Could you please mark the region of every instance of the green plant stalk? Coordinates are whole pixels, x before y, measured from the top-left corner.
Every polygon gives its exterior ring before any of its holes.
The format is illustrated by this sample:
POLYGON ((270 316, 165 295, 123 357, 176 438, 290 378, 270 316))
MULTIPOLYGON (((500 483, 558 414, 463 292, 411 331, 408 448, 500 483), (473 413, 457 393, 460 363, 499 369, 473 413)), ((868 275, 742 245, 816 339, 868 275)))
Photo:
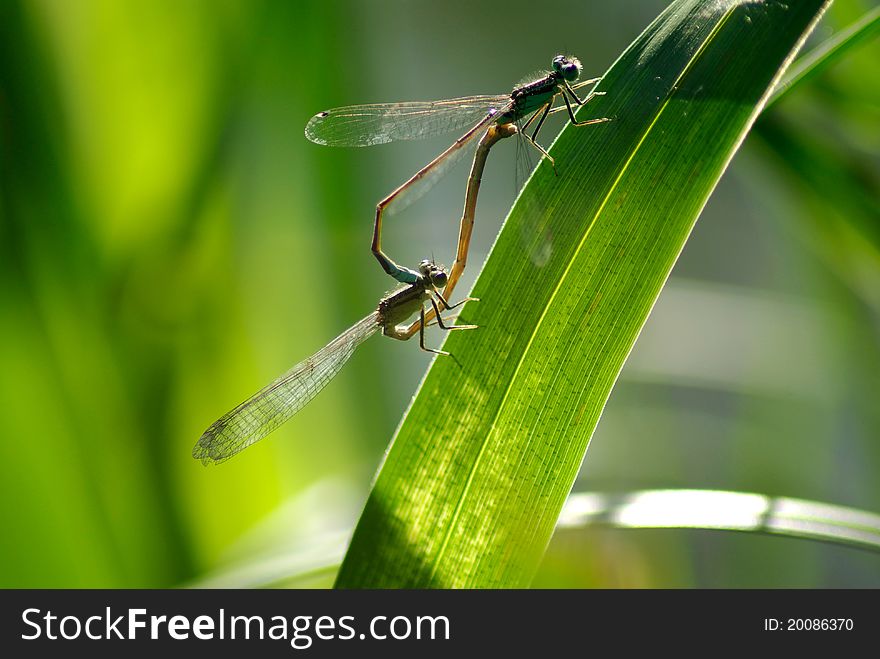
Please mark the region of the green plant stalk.
POLYGON ((598 526, 620 529, 692 529, 733 531, 781 535, 799 539, 818 540, 842 547, 849 546, 880 554, 880 515, 862 510, 821 502, 743 492, 708 490, 648 490, 613 494, 594 492, 571 493, 558 520, 557 529, 580 529, 598 526))
POLYGON ((483 301, 466 306, 461 321, 480 324, 481 330, 450 336, 445 345, 457 358, 435 360, 398 431, 374 485, 337 578, 337 587, 524 587, 529 584, 546 547, 610 391, 706 200, 790 61, 828 4, 821 0, 804 0, 798 3, 682 0, 672 3, 614 64, 599 87, 608 94, 589 104, 580 117, 610 116, 614 122, 587 128, 567 127, 551 149, 561 176, 543 163, 527 184, 509 216, 472 294, 483 301))
MULTIPOLYGON (((710 490, 643 490, 624 492, 572 492, 561 512, 555 530, 581 531, 599 527, 622 530, 633 529, 679 529, 725 531, 779 535, 800 540, 821 541, 840 548, 853 548, 880 554, 880 515, 869 511, 822 502, 752 493, 710 490)), ((309 587, 323 580, 330 582, 339 568, 339 558, 344 552, 347 533, 340 533, 311 546, 287 553, 281 559, 276 553, 248 558, 243 564, 229 566, 183 586, 191 588, 236 588, 309 587)))

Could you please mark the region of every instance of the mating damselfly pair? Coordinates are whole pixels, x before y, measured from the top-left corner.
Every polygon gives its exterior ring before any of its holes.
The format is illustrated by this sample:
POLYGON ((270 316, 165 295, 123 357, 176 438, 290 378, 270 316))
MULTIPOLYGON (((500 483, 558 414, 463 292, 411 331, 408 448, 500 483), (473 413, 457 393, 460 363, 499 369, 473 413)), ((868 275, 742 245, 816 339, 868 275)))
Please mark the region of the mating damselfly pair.
POLYGON ((311 141, 327 146, 369 146, 393 141, 419 139, 459 130, 466 130, 452 145, 377 204, 371 248, 384 271, 405 286, 382 298, 376 310, 212 424, 199 439, 191 454, 205 464, 222 462, 269 434, 307 404, 340 370, 360 344, 381 329, 385 336, 405 341, 419 332, 421 349, 446 356, 445 352, 424 345, 424 328, 434 320, 443 330, 474 329, 475 325, 447 325, 440 314, 453 309, 469 299, 451 305, 448 300, 465 267, 481 177, 490 148, 499 140, 518 133, 553 164, 553 159, 535 140, 546 118, 552 112, 567 110, 570 122, 578 127, 606 122, 607 117, 578 121, 573 110, 603 92, 592 91, 581 100, 576 89, 599 81, 598 77, 577 83, 582 68, 578 59, 561 55, 554 58, 550 72, 503 95, 483 95, 428 102, 384 103, 341 107, 316 114, 308 123, 304 132, 311 141), (382 216, 393 207, 402 207, 448 170, 459 154, 481 134, 468 181, 460 227, 456 258, 449 272, 429 260, 422 261, 417 270, 400 266, 381 251, 382 216), (402 324, 416 313, 419 317, 408 326, 402 324), (553 106, 559 96, 563 104, 553 106))

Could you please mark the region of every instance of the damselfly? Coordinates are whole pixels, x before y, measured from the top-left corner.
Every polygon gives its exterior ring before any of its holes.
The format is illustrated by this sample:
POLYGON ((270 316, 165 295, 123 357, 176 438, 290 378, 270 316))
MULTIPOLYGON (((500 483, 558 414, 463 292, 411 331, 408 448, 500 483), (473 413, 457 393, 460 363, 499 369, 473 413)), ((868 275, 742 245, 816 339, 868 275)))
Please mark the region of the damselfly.
POLYGON ((467 189, 460 229, 456 260, 449 272, 430 261, 422 261, 417 270, 404 270, 413 276, 406 286, 384 297, 374 312, 354 325, 313 355, 297 364, 277 379, 213 423, 202 435, 193 449, 192 456, 206 464, 223 462, 264 437, 288 420, 320 392, 341 369, 361 343, 381 329, 384 335, 400 340, 407 340, 419 331, 419 345, 425 351, 445 355, 449 353, 424 346, 424 330, 434 317, 443 330, 474 329, 475 325, 446 325, 441 316, 441 310, 452 310, 467 300, 451 306, 447 301, 465 266, 481 176, 490 149, 495 142, 516 132, 514 127, 489 127, 481 141, 475 156, 467 189), (400 325, 416 312, 419 318, 407 327, 400 325), (426 312, 425 303, 431 303, 426 312))
POLYGON ((525 139, 553 164, 553 160, 535 139, 549 113, 566 109, 572 124, 581 126, 607 122, 609 118, 597 118, 577 121, 572 104, 583 105, 604 92, 592 91, 582 99, 576 93, 576 88, 598 82, 599 77, 575 84, 583 68, 577 58, 560 55, 553 59, 551 71, 535 80, 517 87, 509 94, 472 96, 429 102, 384 103, 341 107, 319 113, 310 120, 305 129, 306 138, 319 144, 333 146, 369 146, 399 140, 419 139, 468 128, 452 145, 377 204, 371 249, 384 270, 401 283, 412 283, 414 272, 395 263, 381 249, 382 215, 394 206, 398 209, 410 202, 446 171, 455 159, 472 140, 490 125, 516 125, 525 139), (565 104, 553 108, 556 97, 561 96, 565 104), (526 131, 536 122, 531 134, 526 131))

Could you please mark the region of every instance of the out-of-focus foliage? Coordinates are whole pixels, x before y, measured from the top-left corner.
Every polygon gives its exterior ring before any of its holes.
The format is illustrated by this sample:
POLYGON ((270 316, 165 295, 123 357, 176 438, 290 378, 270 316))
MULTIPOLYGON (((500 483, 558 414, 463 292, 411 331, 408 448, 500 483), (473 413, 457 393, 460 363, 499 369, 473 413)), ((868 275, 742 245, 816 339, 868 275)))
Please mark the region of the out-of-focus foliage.
MULTIPOLYGON (((364 345, 341 376, 286 427, 223 466, 207 470, 189 456, 193 442, 212 420, 373 308, 390 283, 367 251, 373 204, 437 152, 442 141, 353 151, 322 149, 303 139, 303 124, 318 110, 341 104, 502 92, 565 48, 581 56, 589 73, 600 73, 664 6, 664 2, 555 3, 548 18, 533 3, 403 2, 224 2, 8 0, 0 4, 0 496, 0 586, 166 586, 190 582, 215 566, 268 554, 307 554, 325 538, 353 525, 380 457, 428 361, 414 346, 376 339, 364 345), (531 16, 553 28, 524 35, 531 16)), ((589 488, 708 487, 812 499, 876 510, 880 505, 878 304, 877 199, 880 46, 873 42, 853 52, 773 108, 747 142, 705 211, 622 376, 591 444, 581 479, 589 488)), ((878 585, 876 559, 843 549, 752 536, 602 531, 566 535, 553 542, 536 585, 822 586, 878 585)), ((465 175, 460 170, 388 225, 387 252, 407 264, 429 255, 450 262, 465 175)), ((514 194, 513 147, 494 152, 480 201, 472 278, 514 194)), ((872 3, 837 0, 816 37, 855 21, 872 3)), ((320 573, 299 584, 322 585, 333 580, 320 573)))

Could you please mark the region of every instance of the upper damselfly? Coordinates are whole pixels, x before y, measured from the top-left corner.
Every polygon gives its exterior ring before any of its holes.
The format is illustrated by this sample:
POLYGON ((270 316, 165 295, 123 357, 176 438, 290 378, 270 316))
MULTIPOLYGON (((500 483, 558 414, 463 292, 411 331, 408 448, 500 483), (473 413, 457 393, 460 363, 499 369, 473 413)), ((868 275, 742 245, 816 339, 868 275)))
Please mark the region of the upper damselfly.
POLYGON ((560 55, 552 60, 552 70, 534 80, 518 86, 510 94, 470 96, 437 101, 368 104, 341 107, 315 114, 306 125, 305 134, 308 139, 322 145, 355 147, 376 145, 393 141, 421 139, 457 130, 467 129, 452 145, 377 204, 371 249, 383 269, 401 283, 412 283, 418 274, 398 265, 381 251, 382 215, 394 206, 397 210, 410 202, 446 171, 468 144, 490 125, 515 125, 526 140, 553 164, 553 160, 535 139, 547 116, 552 112, 567 110, 571 123, 579 127, 606 122, 609 118, 576 119, 573 105, 581 106, 603 93, 593 90, 581 100, 575 89, 596 83, 601 79, 595 78, 575 84, 582 70, 581 62, 575 57, 560 55), (564 104, 553 108, 557 96, 562 98, 564 104), (533 123, 535 127, 529 135, 528 130, 533 123))

